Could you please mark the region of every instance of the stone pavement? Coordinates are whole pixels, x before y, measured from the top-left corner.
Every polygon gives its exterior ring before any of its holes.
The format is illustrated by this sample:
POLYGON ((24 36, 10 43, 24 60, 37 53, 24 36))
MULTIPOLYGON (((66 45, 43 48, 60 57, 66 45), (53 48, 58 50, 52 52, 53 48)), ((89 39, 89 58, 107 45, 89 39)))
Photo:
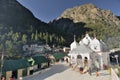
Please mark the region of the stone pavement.
POLYGON ((95 72, 94 74, 93 72, 91 77, 88 73, 84 74, 80 74, 79 72, 75 71, 70 68, 69 67, 69 66, 63 63, 59 63, 55 65, 54 65, 45 71, 41 73, 38 73, 34 75, 28 76, 23 78, 23 80, 110 80, 110 76, 108 71, 107 70, 99 71, 99 75, 100 76, 96 77, 95 72))

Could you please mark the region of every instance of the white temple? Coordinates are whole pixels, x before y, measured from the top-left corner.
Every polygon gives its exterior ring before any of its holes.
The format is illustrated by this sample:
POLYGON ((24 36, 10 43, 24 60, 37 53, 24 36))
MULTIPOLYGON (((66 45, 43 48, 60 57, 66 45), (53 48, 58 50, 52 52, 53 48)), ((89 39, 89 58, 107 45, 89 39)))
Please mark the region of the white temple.
POLYGON ((78 44, 75 39, 75 34, 74 37, 74 42, 71 43, 70 48, 72 50, 78 47, 79 46, 79 42, 78 44))
MULTIPOLYGON (((79 57, 82 61, 83 63, 86 56, 87 60, 88 58, 88 63, 90 68, 92 64, 93 67, 93 65, 100 69, 103 69, 109 65, 109 51, 105 43, 101 40, 96 39, 96 36, 94 39, 90 39, 92 38, 87 34, 86 35, 78 44, 76 41, 74 36, 74 41, 70 46, 71 49, 68 55, 70 56, 71 61, 72 61, 76 62, 77 64, 77 60, 79 57)), ((70 62, 72 63, 74 62, 70 62)))

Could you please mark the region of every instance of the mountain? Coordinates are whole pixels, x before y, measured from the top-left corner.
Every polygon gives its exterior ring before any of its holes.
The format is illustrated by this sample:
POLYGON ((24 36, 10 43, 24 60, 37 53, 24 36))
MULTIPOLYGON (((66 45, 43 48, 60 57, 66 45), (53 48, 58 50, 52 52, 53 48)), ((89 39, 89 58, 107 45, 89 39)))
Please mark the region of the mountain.
POLYGON ((47 24, 34 17, 34 16, 28 9, 21 5, 18 1, 14 0, 0 0, 0 24, 2 27, 3 25, 5 29, 6 26, 7 30, 6 30, 7 32, 9 28, 11 31, 11 29, 16 32, 19 32, 17 31, 24 33, 28 33, 35 32, 35 30, 38 30, 43 32, 46 31, 46 33, 48 29, 45 29, 49 26, 47 24))
POLYGON ((61 15, 61 16, 49 23, 51 25, 56 26, 63 31, 64 35, 65 35, 66 39, 68 42, 72 42, 73 36, 73 35, 77 35, 78 39, 76 40, 80 40, 86 32, 93 36, 93 38, 95 34, 99 39, 103 39, 108 45, 111 48, 115 47, 119 47, 120 44, 118 44, 120 40, 120 18, 112 13, 110 10, 104 10, 99 8, 92 4, 83 4, 85 5, 78 6, 71 8, 65 10, 61 15))
POLYGON ((91 4, 84 4, 86 5, 77 6, 73 8, 65 10, 59 18, 68 18, 74 21, 75 23, 80 22, 91 23, 95 24, 98 22, 96 21, 101 21, 102 22, 103 20, 104 23, 111 24, 119 25, 120 24, 120 20, 109 10, 104 10, 96 7, 95 5, 91 4))
POLYGON ((120 21, 120 16, 118 16, 117 17, 120 21))
POLYGON ((30 37, 26 37, 29 39, 30 39, 32 34, 34 33, 34 35, 37 31, 37 35, 38 34, 42 33, 41 34, 45 33, 53 35, 51 34, 54 34, 56 36, 60 34, 59 32, 60 32, 57 28, 56 26, 56 28, 47 24, 48 23, 43 22, 35 17, 34 16, 31 11, 26 8, 20 4, 17 0, 0 0, 0 35, 3 34, 7 34, 11 31, 15 32, 13 33, 20 32, 20 34, 25 34, 30 37))
POLYGON ((5 51, 5 53, 8 57, 12 57, 18 55, 24 55, 25 52, 23 50, 23 45, 28 44, 28 45, 35 44, 47 44, 51 45, 56 44, 63 44, 64 40, 64 39, 60 34, 60 32, 57 27, 52 26, 34 17, 34 16, 31 11, 30 11, 19 3, 17 0, 0 0, 0 48, 1 52, 3 47, 5 51))
MULTIPOLYGON (((34 16, 28 9, 23 6, 16 0, 0 0, 0 35, 1 41, 0 39, 1 44, 3 41, 5 41, 6 45, 15 45, 15 46, 23 44, 30 42, 37 42, 44 41, 44 42, 52 44, 65 45, 69 46, 70 44, 73 40, 73 35, 75 35, 77 36, 77 40, 79 40, 87 33, 91 35, 96 34, 99 39, 103 39, 108 45, 110 48, 117 47, 120 45, 120 44, 118 44, 120 40, 120 17, 115 15, 110 11, 108 10, 104 10, 96 7, 95 5, 91 4, 86 4, 79 6, 74 7, 69 9, 66 9, 61 15, 61 16, 47 24, 48 23, 43 22, 40 20, 34 17, 34 16), (4 39, 8 38, 7 39, 7 40, 4 39)), ((11 46, 9 46, 9 48, 7 49, 11 50, 11 46)))

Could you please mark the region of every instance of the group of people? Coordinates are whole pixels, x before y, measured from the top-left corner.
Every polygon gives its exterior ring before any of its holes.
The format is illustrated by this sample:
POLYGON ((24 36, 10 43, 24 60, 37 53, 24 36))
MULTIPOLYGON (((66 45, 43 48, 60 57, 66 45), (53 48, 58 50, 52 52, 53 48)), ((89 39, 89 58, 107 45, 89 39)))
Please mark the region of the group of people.
POLYGON ((4 76, 3 77, 2 75, 1 80, 6 80, 4 76))
MULTIPOLYGON (((87 73, 88 72, 91 76, 92 72, 92 67, 90 67, 94 65, 90 64, 92 62, 88 61, 88 58, 86 57, 85 56, 84 60, 78 58, 76 61, 73 57, 71 60, 68 56, 66 59, 67 64, 68 62, 71 68, 72 67, 73 70, 78 69, 80 70, 78 71, 82 74, 87 73)), ((98 76, 98 68, 96 68, 96 76, 98 76)))
MULTIPOLYGON (((16 80, 16 78, 14 77, 10 77, 9 80, 16 80)), ((3 76, 2 75, 1 80, 5 80, 7 79, 3 76)))

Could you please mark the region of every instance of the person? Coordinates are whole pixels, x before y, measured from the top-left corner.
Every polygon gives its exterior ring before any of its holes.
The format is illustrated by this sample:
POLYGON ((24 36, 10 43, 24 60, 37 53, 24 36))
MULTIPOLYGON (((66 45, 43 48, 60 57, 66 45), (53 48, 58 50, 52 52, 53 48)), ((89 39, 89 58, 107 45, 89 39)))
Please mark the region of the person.
POLYGON ((85 57, 84 62, 84 67, 88 66, 88 61, 87 57, 85 57))
POLYGON ((96 77, 99 76, 98 69, 96 71, 96 77))
POLYGON ((93 63, 91 59, 89 61, 88 67, 89 65, 89 70, 88 70, 91 77, 93 68, 93 63))
POLYGON ((68 58, 66 56, 66 61, 68 64, 68 58))
POLYGON ((9 80, 13 80, 13 78, 11 76, 9 80))
POLYGON ((16 78, 14 77, 10 77, 10 79, 8 80, 16 80, 16 78))
POLYGON ((79 67, 81 68, 78 70, 80 70, 80 74, 84 73, 83 72, 83 67, 79 67))
POLYGON ((97 69, 100 69, 100 64, 99 66, 98 58, 95 62, 95 67, 96 65, 97 69))
POLYGON ((92 71, 90 66, 89 71, 90 77, 92 75, 92 71))
POLYGON ((70 59, 70 64, 73 69, 76 63, 75 58, 73 56, 71 60, 70 59))
POLYGON ((13 80, 16 80, 15 76, 14 78, 13 76, 13 80))
POLYGON ((4 76, 0 79, 2 80, 6 80, 4 76))

